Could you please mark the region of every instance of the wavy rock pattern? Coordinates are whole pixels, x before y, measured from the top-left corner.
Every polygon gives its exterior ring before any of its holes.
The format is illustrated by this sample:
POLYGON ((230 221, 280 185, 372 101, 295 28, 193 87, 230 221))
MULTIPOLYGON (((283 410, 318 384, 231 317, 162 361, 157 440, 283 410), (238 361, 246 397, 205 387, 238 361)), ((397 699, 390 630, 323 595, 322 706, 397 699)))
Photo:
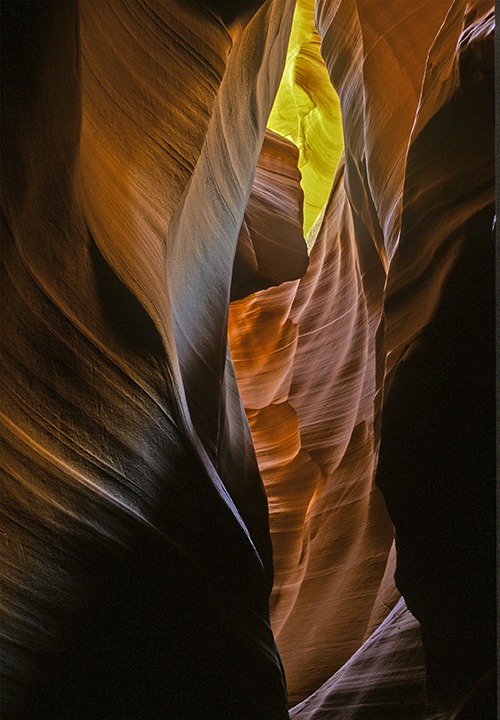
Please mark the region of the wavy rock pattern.
POLYGON ((293 0, 68 2, 2 2, 2 303, 3 713, 5 718, 197 718, 267 720, 291 717, 301 719, 487 720, 494 716, 495 530, 494 502, 493 129, 493 12, 490 0, 315 0, 300 0, 291 39, 293 0), (339 102, 346 150, 329 189, 339 150, 339 102), (308 226, 329 197, 304 244, 302 203, 308 226), (297 103, 297 119, 282 110, 288 97, 297 103), (288 50, 289 63, 272 113, 288 50))
POLYGON ((298 151, 294 144, 268 130, 259 156, 251 191, 238 239, 231 286, 231 300, 239 299, 259 290, 303 276, 309 263, 307 249, 303 235, 303 206, 304 196, 300 183, 301 177, 298 167, 298 151))
POLYGON ((415 718, 424 716, 425 706, 425 675, 420 628, 419 624, 407 609, 401 598, 387 617, 357 652, 330 678, 313 694, 290 711, 291 718, 313 717, 317 720, 341 717, 351 720, 380 720, 384 718, 415 718))
POLYGON ((373 486, 374 460, 374 397, 376 382, 374 337, 379 316, 367 306, 350 209, 344 192, 341 170, 312 252, 309 270, 303 280, 268 290, 232 305, 230 316, 230 343, 235 367, 269 500, 275 564, 275 582, 272 601, 273 625, 285 664, 291 702, 310 693, 331 674, 331 667, 340 667, 361 644, 367 631, 393 539, 393 529, 379 491, 373 486))
POLYGON ((276 574, 271 618, 287 673, 290 702, 297 702, 325 684, 291 713, 296 718, 448 717, 451 711, 492 718, 494 565, 493 458, 494 333, 491 225, 493 213, 492 13, 489 3, 415 2, 325 2, 317 2, 317 21, 325 61, 341 103, 345 143, 345 170, 340 168, 324 216, 307 241, 313 246, 309 271, 299 283, 269 290, 236 304, 231 310, 230 340, 238 378, 269 499, 276 574), (397 530, 397 584, 422 626, 427 673, 427 711, 424 694, 422 655, 418 648, 418 635, 389 622, 370 635, 398 599, 391 582, 390 529, 374 485, 374 470, 397 530), (474 688, 468 704, 459 709, 469 688, 474 688), (388 670, 396 663, 401 670, 395 678, 388 670))
POLYGON ((5 717, 87 718, 287 717, 284 680, 267 615, 272 573, 266 502, 247 426, 230 366, 226 369, 226 316, 236 243, 272 103, 284 64, 293 4, 278 0, 239 20, 228 29, 210 3, 6 3, 3 13, 4 146, 3 251, 4 508, 8 545, 4 547, 5 717))

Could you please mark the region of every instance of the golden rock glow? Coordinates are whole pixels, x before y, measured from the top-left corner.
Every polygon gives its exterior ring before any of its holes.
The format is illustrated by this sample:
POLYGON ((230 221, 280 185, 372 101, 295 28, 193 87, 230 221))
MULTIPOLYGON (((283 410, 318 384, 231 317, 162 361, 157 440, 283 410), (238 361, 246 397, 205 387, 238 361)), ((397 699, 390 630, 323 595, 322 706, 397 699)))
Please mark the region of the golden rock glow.
POLYGON ((305 194, 304 209, 304 234, 307 234, 326 202, 332 185, 333 178, 343 147, 343 137, 339 99, 332 86, 320 51, 320 38, 314 26, 314 0, 297 0, 284 73, 268 123, 269 128, 294 142, 300 151, 299 168, 302 174, 302 186, 305 194))
POLYGON ((14 718, 175 718, 215 720, 408 720, 495 717, 496 640, 495 445, 495 283, 494 46, 495 14, 492 0, 88 0, 39 3, 8 2, 2 8, 2 307, 1 518, 4 664, 2 716, 14 718), (303 175, 310 252, 304 243, 300 163, 303 175), (340 113, 325 67, 341 103, 345 148, 339 163, 340 113))

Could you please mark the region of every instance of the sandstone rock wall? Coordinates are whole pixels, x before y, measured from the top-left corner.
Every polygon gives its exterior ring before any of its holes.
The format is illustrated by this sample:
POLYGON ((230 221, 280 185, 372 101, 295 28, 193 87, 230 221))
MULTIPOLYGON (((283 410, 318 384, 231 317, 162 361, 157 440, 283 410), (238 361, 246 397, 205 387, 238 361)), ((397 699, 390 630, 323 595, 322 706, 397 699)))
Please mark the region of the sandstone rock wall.
POLYGON ((493 11, 490 0, 316 0, 300 0, 300 23, 305 24, 284 96, 297 99, 300 120, 293 131, 273 109, 276 134, 266 129, 285 64, 295 2, 65 0, 65 2, 2 2, 2 473, 3 711, 5 718, 198 718, 258 720, 296 719, 467 720, 494 717, 495 531, 494 493, 494 320, 493 11), (345 152, 334 174, 338 145, 339 106, 345 152), (329 198, 304 240, 301 227, 320 211, 320 196, 329 198))

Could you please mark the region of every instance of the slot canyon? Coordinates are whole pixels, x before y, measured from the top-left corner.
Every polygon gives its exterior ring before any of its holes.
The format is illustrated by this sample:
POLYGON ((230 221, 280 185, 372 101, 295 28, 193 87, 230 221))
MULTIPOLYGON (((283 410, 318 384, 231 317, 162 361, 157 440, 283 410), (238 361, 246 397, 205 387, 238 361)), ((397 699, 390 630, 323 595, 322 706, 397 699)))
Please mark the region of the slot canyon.
POLYGON ((488 0, 6 0, 1 3, 2 154, 1 404, 2 424, 2 717, 9 720, 495 720, 496 710, 495 199, 494 5, 488 0))

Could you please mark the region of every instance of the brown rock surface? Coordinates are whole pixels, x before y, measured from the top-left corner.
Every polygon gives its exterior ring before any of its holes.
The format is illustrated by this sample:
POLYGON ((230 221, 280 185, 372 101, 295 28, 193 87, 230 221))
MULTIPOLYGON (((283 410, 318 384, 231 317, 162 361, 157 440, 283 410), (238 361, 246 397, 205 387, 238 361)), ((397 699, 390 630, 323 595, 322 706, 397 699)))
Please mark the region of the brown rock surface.
MULTIPOLYGON (((326 684, 293 712, 295 717, 424 717, 423 684, 419 684, 420 701, 398 709, 389 699, 400 682, 400 700, 411 696, 412 661, 402 667, 397 679, 383 679, 374 664, 372 639, 363 643, 397 599, 391 587, 391 561, 382 582, 383 567, 390 547, 390 529, 373 487, 374 471, 397 529, 397 579, 408 605, 422 624, 427 671, 428 715, 439 718, 463 711, 493 717, 490 683, 494 664, 494 341, 492 220, 494 215, 492 44, 493 18, 489 3, 413 2, 325 2, 317 3, 317 26, 322 39, 322 52, 342 107, 346 162, 338 177, 314 241, 309 270, 299 283, 269 290, 236 304, 231 311, 230 338, 236 369, 270 503, 276 579, 272 601, 272 621, 285 665, 291 703, 306 697, 322 681, 326 684), (459 710, 470 687, 472 709, 459 710), (356 663, 368 671, 361 683, 356 663)), ((394 626, 386 642, 387 664, 410 640, 394 626)))
POLYGON ((277 0, 231 27, 234 41, 211 3, 64 2, 2 4, 3 188, 2 316, 4 561, 2 570, 4 651, 3 716, 21 718, 226 718, 287 717, 283 675, 267 616, 272 573, 266 502, 249 434, 230 368, 226 371, 226 316, 236 243, 272 103, 283 67, 293 5, 277 0))
POLYGON ((273 288, 231 305, 229 336, 234 363, 269 500, 275 565, 275 583, 271 602, 274 628, 286 668, 291 702, 310 693, 331 674, 331 667, 340 667, 362 643, 367 630, 385 568, 394 533, 380 493, 374 486, 374 397, 376 385, 375 340, 379 308, 370 308, 366 301, 350 209, 345 195, 341 169, 312 251, 309 270, 301 281, 273 288))
MULTIPOLYGON (((140 718, 270 720, 288 717, 283 658, 292 717, 301 720, 487 720, 494 715, 495 532, 494 469, 493 74, 493 12, 490 0, 315 0, 316 29, 307 27, 288 80, 306 94, 311 69, 310 119, 284 139, 265 129, 285 64, 294 0, 65 2, 2 2, 2 468, 3 716, 7 718, 140 718), (329 174, 327 155, 336 144, 328 135, 338 116, 337 97, 324 91, 318 43, 341 106, 345 150, 326 204, 304 243, 300 163, 309 187, 329 174), (316 127, 322 142, 307 154, 316 127)), ((312 22, 313 4, 302 1, 301 23, 312 22)), ((304 200, 309 219, 318 197, 304 200)))
POLYGON ((303 207, 304 196, 300 183, 301 176, 297 166, 299 153, 293 143, 268 130, 259 156, 256 171, 238 240, 233 271, 230 300, 236 300, 262 289, 303 276, 308 266, 308 254, 303 235, 303 207))

